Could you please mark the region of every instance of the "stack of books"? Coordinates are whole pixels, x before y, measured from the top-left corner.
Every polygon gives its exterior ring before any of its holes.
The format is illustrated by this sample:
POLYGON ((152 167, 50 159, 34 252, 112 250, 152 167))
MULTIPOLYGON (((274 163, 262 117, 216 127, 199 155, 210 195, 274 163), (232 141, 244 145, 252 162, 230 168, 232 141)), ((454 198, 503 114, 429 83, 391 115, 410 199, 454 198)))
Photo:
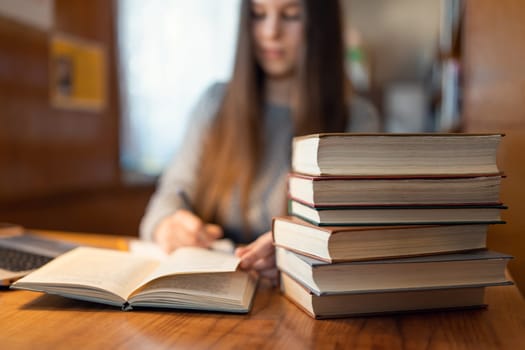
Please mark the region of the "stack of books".
POLYGON ((281 271, 281 287, 284 294, 313 317, 322 318, 379 313, 480 307, 484 305, 484 291, 487 286, 510 284, 505 275, 505 267, 511 256, 486 250, 486 238, 488 225, 503 223, 499 214, 504 207, 499 199, 499 189, 503 176, 497 167, 496 155, 502 134, 317 134, 293 139, 292 172, 289 177, 289 216, 274 218, 272 228, 278 267, 281 271))

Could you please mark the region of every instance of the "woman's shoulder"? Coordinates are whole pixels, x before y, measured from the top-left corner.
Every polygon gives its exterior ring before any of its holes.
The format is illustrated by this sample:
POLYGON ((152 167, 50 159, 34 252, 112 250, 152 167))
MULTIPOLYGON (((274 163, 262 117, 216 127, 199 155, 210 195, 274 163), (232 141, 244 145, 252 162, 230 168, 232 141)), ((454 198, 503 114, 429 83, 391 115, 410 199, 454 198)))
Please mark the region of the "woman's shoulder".
POLYGON ((350 121, 347 130, 349 132, 377 132, 381 131, 379 114, 375 106, 367 99, 354 93, 351 97, 349 109, 350 121))
POLYGON ((199 103, 205 103, 218 104, 223 99, 226 89, 228 83, 218 81, 217 82, 211 83, 203 92, 200 97, 199 103))
POLYGON ((227 82, 219 81, 218 81, 211 83, 206 89, 204 94, 210 97, 211 98, 219 98, 219 99, 223 97, 227 86, 227 82))
POLYGON ((192 122, 197 123, 208 124, 212 121, 218 110, 224 96, 227 84, 223 82, 214 82, 205 88, 198 98, 198 99, 192 111, 192 122))

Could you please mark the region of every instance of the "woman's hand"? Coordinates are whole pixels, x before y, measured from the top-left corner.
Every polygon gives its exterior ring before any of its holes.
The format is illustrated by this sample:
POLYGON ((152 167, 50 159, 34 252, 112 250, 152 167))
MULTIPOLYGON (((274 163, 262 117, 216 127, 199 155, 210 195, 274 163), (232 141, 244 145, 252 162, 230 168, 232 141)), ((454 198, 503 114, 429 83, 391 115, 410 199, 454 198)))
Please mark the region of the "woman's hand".
POLYGON ((275 260, 275 249, 272 243, 272 237, 271 232, 267 232, 259 237, 259 238, 250 244, 244 247, 236 248, 235 255, 241 258, 240 267, 245 270, 255 270, 261 276, 270 279, 273 285, 277 285, 278 277, 279 276, 275 260))
POLYGON ((173 214, 163 219, 157 227, 153 236, 156 243, 160 245, 163 250, 169 253, 180 247, 187 246, 192 246, 209 247, 213 241, 223 236, 223 232, 220 226, 213 224, 205 224, 201 219, 191 212, 183 209, 179 209, 173 214))

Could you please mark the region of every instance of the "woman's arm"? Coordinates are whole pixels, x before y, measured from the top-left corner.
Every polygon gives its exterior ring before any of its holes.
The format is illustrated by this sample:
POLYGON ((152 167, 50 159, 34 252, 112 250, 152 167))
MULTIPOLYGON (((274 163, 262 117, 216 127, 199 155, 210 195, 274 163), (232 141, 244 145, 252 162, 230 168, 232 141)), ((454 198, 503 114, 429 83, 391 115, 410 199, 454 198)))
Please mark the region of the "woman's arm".
MULTIPOLYGON (((206 225, 197 223, 198 218, 189 212, 179 194, 179 190, 184 190, 190 199, 194 198, 197 174, 204 140, 214 117, 216 113, 224 92, 224 84, 213 84, 203 95, 192 112, 188 131, 179 151, 165 170, 160 178, 155 192, 150 200, 140 226, 140 235, 143 239, 166 243, 170 241, 169 236, 182 227, 189 229, 185 231, 196 231, 188 228, 197 228, 205 231, 206 225), (182 215, 174 216, 178 211, 186 211, 182 215), (187 223, 185 225, 180 223, 181 220, 187 223), (160 237, 155 236, 161 231, 160 237)), ((192 238, 185 240, 181 237, 177 237, 178 242, 192 242, 192 238)), ((213 237, 217 236, 217 228, 210 228, 211 232, 216 233, 211 235, 213 237)), ((172 250, 166 246, 165 250, 172 250)))

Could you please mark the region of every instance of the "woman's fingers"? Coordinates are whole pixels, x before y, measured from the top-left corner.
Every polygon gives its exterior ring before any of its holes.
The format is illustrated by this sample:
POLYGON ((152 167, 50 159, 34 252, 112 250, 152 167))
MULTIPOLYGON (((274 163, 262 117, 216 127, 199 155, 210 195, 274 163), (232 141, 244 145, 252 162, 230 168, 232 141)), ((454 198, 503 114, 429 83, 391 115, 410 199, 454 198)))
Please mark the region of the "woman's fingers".
POLYGON ((155 231, 153 236, 154 240, 161 248, 161 249, 167 253, 169 253, 175 249, 175 244, 171 226, 173 224, 170 217, 168 217, 161 221, 155 231))
POLYGON ((250 251, 250 247, 248 246, 244 246, 236 248, 234 253, 237 257, 242 258, 246 253, 250 251))
POLYGON ((171 218, 175 225, 183 229, 188 232, 198 232, 203 229, 204 224, 202 220, 197 216, 188 210, 180 209, 175 212, 171 217, 171 218))
POLYGON ((219 225, 213 224, 208 224, 204 225, 204 231, 209 240, 215 240, 223 237, 223 229, 219 225))
POLYGON ((266 257, 258 260, 253 263, 252 268, 253 269, 257 271, 260 271, 268 269, 275 267, 275 262, 276 264, 275 257, 275 253, 271 255, 266 257))
POLYGON ((175 241, 179 241, 178 242, 180 246, 205 246, 207 241, 203 234, 201 234, 201 230, 196 231, 192 231, 188 230, 186 226, 179 225, 174 228, 175 231, 173 235, 175 241))
POLYGON ((247 270, 254 270, 262 277, 271 280, 273 286, 277 284, 279 273, 276 267, 275 260, 275 250, 272 239, 271 232, 267 232, 259 237, 257 240, 244 247, 238 248, 235 252, 236 255, 241 258, 240 268, 247 270))
POLYGON ((161 247, 165 252, 169 253, 178 248, 184 246, 192 246, 209 247, 211 243, 222 236, 223 232, 220 226, 212 224, 206 224, 198 217, 190 211, 181 209, 176 212, 172 215, 162 220, 154 234, 154 239, 161 247))
POLYGON ((241 252, 236 255, 241 257, 241 268, 246 269, 250 269, 257 260, 265 258, 275 253, 275 249, 272 243, 272 238, 270 232, 261 235, 256 241, 245 247, 243 251, 239 251, 241 252))

